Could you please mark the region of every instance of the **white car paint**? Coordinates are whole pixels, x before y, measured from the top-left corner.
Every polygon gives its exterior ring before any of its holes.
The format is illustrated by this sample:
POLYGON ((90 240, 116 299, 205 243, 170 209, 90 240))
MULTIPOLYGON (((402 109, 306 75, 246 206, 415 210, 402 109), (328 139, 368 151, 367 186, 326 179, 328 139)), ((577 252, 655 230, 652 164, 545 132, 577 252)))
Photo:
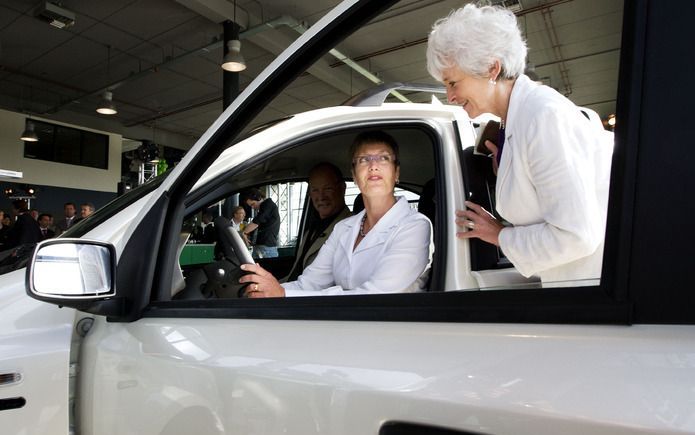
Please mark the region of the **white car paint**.
MULTIPOLYGON (((581 326, 342 322, 212 319, 142 319, 132 323, 109 323, 97 316, 94 327, 81 344, 76 422, 81 434, 164 433, 169 434, 208 433, 330 433, 337 434, 376 433, 385 421, 409 421, 495 434, 530 433, 675 433, 695 431, 695 378, 692 374, 692 355, 682 351, 695 344, 691 326, 581 326), (659 373, 670 373, 664 381, 659 373)), ((300 114, 225 151, 196 184, 199 188, 242 162, 326 127, 345 126, 366 119, 372 121, 425 119, 448 144, 456 143, 452 120, 468 126, 462 111, 446 106, 402 104, 384 108, 330 108, 300 114)), ((74 312, 42 304, 23 296, 23 270, 1 277, 33 312, 47 311, 45 336, 53 337, 54 362, 36 371, 54 383, 42 385, 57 404, 66 392, 68 349, 74 312)), ((449 243, 445 289, 477 287, 481 282, 493 287, 504 274, 507 280, 514 269, 470 273, 467 242, 449 243)), ((124 247, 128 225, 142 216, 155 191, 122 210, 86 236, 124 247)), ((456 148, 445 146, 446 184, 452 214, 464 201, 456 148)), ((65 406, 57 406, 50 425, 67 428, 65 406)), ((37 352, 45 350, 46 338, 36 342, 37 352)), ((458 133, 466 139, 466 129, 458 133)))
POLYGON ((83 383, 79 396, 83 415, 91 416, 89 425, 81 427, 85 434, 161 433, 174 434, 207 433, 290 434, 376 434, 385 421, 419 422, 489 434, 568 434, 687 433, 695 430, 695 380, 693 373, 695 339, 690 326, 590 326, 344 322, 212 319, 143 319, 128 325, 99 323, 83 345, 83 383))
POLYGON ((21 269, 0 276, 0 374, 20 373, 21 382, 0 386, 0 399, 13 398, 26 398, 26 405, 18 409, 0 411, 0 434, 29 434, 64 435, 68 433, 69 415, 68 403, 70 343, 76 314, 74 309, 57 307, 27 297, 24 283, 25 269, 21 269))
MULTIPOLYGON (((376 434, 387 421, 406 421, 489 434, 659 434, 695 433, 695 330, 693 326, 605 326, 351 321, 353 322, 176 318, 144 318, 131 323, 110 323, 98 316, 92 329, 81 344, 77 424, 80 434, 213 434, 220 433, 273 434, 376 434)), ((3 299, 0 315, 4 336, 0 342, 2 370, 23 370, 27 375, 21 383, 0 388, 3 398, 19 394, 32 397, 24 409, 0 413, 0 428, 3 434, 63 434, 68 432, 68 351, 75 312, 32 301, 24 295, 24 270, 0 276, 3 299)), ((120 254, 140 219, 187 165, 223 121, 217 121, 156 193, 142 199, 86 236, 115 244, 120 254)), ((471 281, 458 269, 469 260, 459 242, 449 244, 446 288, 466 288, 471 281)), ((446 188, 453 208, 463 203, 459 166, 454 158, 445 160, 446 188)), ((282 60, 282 56, 245 91, 247 95, 282 60)), ((227 155, 231 163, 252 155, 230 150, 227 155)), ((442 130, 448 142, 454 132, 442 130)))

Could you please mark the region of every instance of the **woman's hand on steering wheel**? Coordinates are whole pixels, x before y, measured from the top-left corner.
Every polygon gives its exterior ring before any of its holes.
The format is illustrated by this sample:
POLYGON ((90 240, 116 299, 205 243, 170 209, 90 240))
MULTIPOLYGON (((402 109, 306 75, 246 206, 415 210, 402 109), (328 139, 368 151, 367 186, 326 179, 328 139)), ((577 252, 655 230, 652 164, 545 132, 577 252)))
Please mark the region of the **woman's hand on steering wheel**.
POLYGON ((242 264, 241 269, 247 273, 238 280, 243 284, 248 284, 245 291, 244 296, 250 298, 277 297, 285 297, 285 291, 276 278, 270 273, 257 264, 242 264))

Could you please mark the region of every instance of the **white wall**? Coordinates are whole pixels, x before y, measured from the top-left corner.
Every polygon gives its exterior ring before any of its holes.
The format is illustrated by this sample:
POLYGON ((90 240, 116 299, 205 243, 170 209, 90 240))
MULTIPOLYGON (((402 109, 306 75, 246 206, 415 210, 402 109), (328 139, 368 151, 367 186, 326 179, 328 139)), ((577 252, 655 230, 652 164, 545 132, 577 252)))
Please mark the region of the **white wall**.
POLYGON ((0 169, 19 171, 23 172, 23 179, 5 180, 10 182, 73 188, 106 192, 117 192, 117 184, 121 179, 121 155, 122 139, 121 135, 92 129, 32 116, 33 119, 109 135, 109 157, 107 170, 34 159, 24 158, 24 142, 19 139, 25 127, 26 115, 0 109, 0 169))

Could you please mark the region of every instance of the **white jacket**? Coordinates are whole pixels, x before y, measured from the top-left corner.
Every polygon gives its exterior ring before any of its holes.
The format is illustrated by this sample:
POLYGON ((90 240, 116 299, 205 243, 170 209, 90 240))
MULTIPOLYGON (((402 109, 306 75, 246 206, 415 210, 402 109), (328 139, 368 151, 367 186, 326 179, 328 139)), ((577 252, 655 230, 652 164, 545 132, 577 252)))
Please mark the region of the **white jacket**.
POLYGON ((605 230, 609 181, 613 146, 612 136, 595 123, 588 120, 572 102, 549 87, 538 85, 522 74, 516 81, 512 91, 507 117, 506 136, 496 184, 496 208, 500 215, 514 226, 502 230, 499 236, 500 248, 523 276, 539 275, 544 284, 561 281, 600 278, 605 230))
POLYGON ((427 217, 411 209, 406 199, 401 196, 394 205, 367 234, 353 252, 353 247, 359 231, 363 211, 336 224, 333 231, 314 261, 296 281, 282 284, 287 296, 341 295, 356 294, 389 293, 414 291, 419 290, 418 279, 430 262, 431 225, 427 217))

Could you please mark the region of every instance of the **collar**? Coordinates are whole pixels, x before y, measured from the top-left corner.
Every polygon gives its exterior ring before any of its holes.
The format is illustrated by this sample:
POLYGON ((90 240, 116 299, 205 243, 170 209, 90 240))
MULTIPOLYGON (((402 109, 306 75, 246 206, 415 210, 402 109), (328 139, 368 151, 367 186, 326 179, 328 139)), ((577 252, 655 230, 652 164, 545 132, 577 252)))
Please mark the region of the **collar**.
MULTIPOLYGON (((354 251, 356 253, 363 251, 382 244, 391 236, 393 227, 397 227, 404 216, 408 215, 411 209, 409 204, 405 197, 398 197, 396 202, 367 234, 354 251)), ((355 226, 351 230, 346 249, 353 250, 353 246, 358 234, 361 220, 366 212, 366 209, 349 220, 352 226, 355 226)))
MULTIPOLYGON (((398 224, 404 214, 410 210, 410 206, 406 198, 402 196, 397 196, 395 204, 392 206, 369 232, 368 234, 374 231, 382 232, 387 231, 398 224)), ((346 224, 350 227, 356 226, 359 227, 362 218, 366 212, 366 210, 365 209, 350 219, 346 220, 346 224)))
POLYGON ((516 114, 524 109, 524 103, 528 95, 535 89, 540 86, 522 73, 516 80, 512 89, 509 106, 507 113, 507 118, 505 121, 505 132, 506 138, 509 138, 509 134, 515 127, 516 114))

